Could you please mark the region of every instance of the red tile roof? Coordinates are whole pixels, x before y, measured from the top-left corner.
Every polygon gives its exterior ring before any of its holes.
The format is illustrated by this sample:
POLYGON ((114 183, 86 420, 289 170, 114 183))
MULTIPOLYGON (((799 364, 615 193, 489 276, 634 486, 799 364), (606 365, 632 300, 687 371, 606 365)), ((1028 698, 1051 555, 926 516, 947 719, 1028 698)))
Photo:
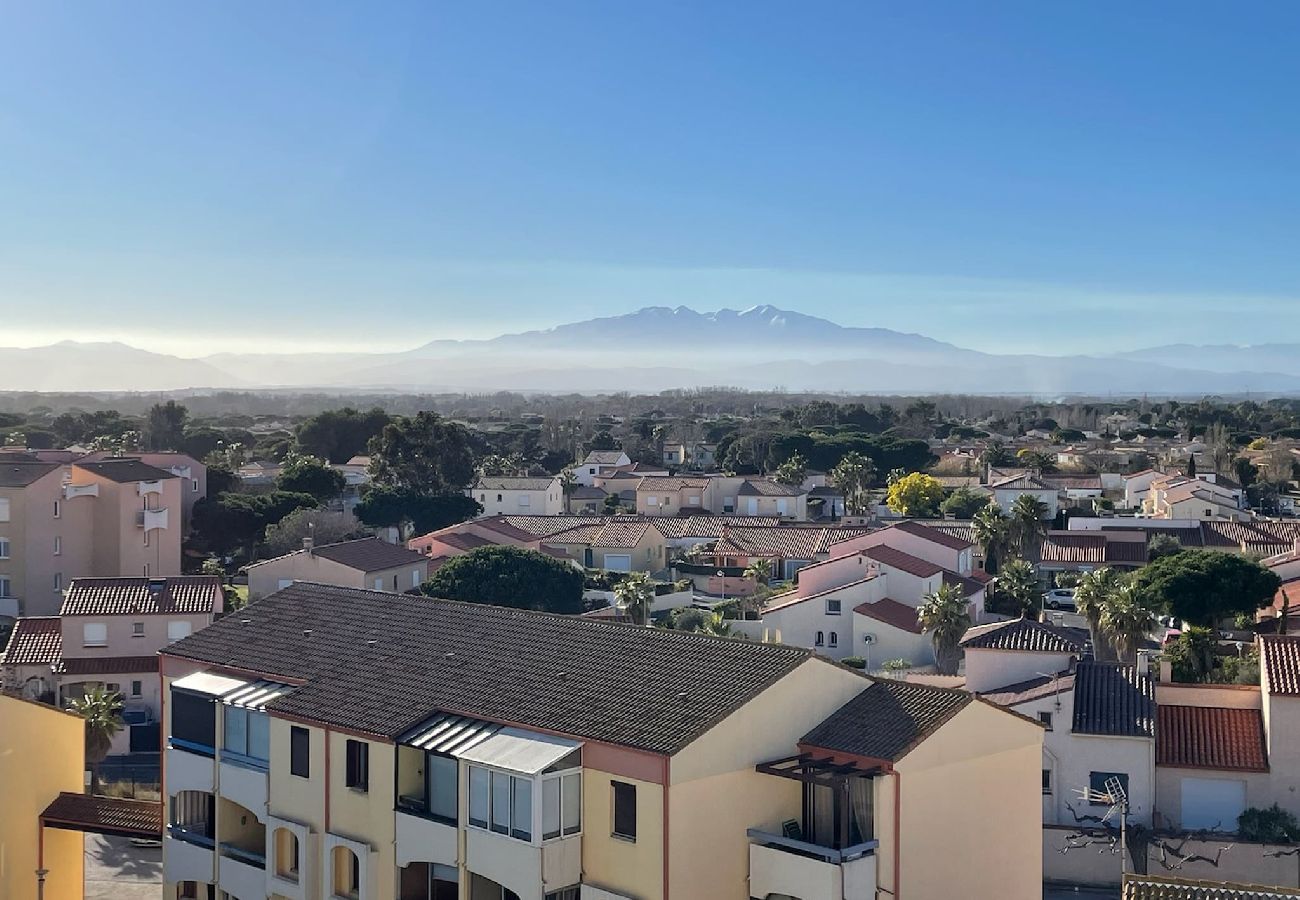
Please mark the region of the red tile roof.
POLYGON ((922 578, 927 578, 945 571, 942 567, 886 545, 878 545, 862 551, 867 557, 886 566, 894 568, 922 578))
POLYGON ((159 838, 162 834, 162 811, 160 802, 95 796, 63 792, 41 813, 40 820, 47 826, 103 834, 133 837, 159 838))
POLYGON ((1043 539, 1040 546, 1040 560, 1045 563, 1071 563, 1100 564, 1106 561, 1107 538, 1101 532, 1051 532, 1043 539))
POLYGON ((854 608, 854 612, 863 615, 899 629, 915 634, 921 634, 922 630, 918 620, 918 614, 916 608, 889 598, 885 598, 878 601, 859 604, 854 608))
POLYGON ((1262 712, 1256 709, 1160 705, 1158 711, 1157 738, 1157 765, 1191 768, 1204 768, 1260 772, 1268 770, 1262 712))
POLYGON ((131 656, 129 657, 93 657, 64 659, 63 664, 63 672, 70 675, 95 675, 144 673, 157 672, 159 668, 159 656, 131 656))
POLYGON ((1300 696, 1300 636, 1292 635, 1260 635, 1261 659, 1265 683, 1270 693, 1278 695, 1300 696))
POLYGON ((963 550, 973 546, 972 542, 966 540, 940 527, 929 526, 909 520, 892 525, 893 529, 924 538, 953 550, 963 550))
POLYGON ((214 576, 180 576, 164 578, 76 578, 70 583, 60 613, 65 616, 92 615, 210 614, 220 610, 224 601, 220 577, 214 576))
POLYGON ((0 665, 45 665, 56 664, 61 658, 61 619, 57 617, 25 617, 17 620, 5 651, 0 656, 0 665))

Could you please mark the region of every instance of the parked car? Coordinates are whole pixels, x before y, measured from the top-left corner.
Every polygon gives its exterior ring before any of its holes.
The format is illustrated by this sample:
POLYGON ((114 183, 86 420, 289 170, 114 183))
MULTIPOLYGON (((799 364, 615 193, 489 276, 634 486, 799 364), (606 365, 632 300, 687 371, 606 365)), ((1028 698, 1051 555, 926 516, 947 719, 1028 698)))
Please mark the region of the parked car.
POLYGON ((1044 603, 1047 608, 1055 610, 1075 610, 1074 589, 1056 588, 1047 591, 1044 596, 1044 603))

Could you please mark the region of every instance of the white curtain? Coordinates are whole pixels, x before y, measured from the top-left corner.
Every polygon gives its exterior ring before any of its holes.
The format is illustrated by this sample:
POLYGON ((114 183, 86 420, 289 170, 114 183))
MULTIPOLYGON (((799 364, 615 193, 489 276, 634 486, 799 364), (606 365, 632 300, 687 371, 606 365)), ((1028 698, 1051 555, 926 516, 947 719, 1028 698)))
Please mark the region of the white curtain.
POLYGON ((874 839, 873 806, 874 780, 870 778, 862 777, 855 777, 850 779, 850 798, 853 821, 856 827, 858 841, 862 842, 874 839))

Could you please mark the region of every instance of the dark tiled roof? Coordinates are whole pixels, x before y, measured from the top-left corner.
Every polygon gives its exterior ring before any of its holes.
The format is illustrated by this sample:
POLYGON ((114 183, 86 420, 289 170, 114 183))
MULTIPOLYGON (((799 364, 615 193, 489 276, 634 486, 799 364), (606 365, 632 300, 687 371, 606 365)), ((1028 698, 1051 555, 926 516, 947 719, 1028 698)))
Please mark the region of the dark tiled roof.
POLYGON ((492 542, 476 534, 468 533, 450 533, 440 536, 436 540, 443 544, 462 550, 467 551, 483 546, 491 546, 492 542))
POLYGON ((1258 709, 1193 707, 1163 704, 1159 706, 1157 730, 1157 765, 1251 771, 1268 771, 1262 713, 1258 709))
POLYGON ((578 500, 589 500, 602 499, 606 497, 607 493, 604 489, 595 486, 575 485, 570 491, 567 496, 571 499, 578 500))
POLYGON ((1122 900, 1292 900, 1300 897, 1300 889, 1185 879, 1168 876, 1124 874, 1122 900))
POLYGON ((921 634, 922 630, 918 620, 917 609, 911 606, 889 598, 884 598, 878 601, 859 604, 853 608, 855 612, 902 630, 915 634, 921 634))
POLYGON ((62 672, 72 675, 96 675, 158 672, 159 668, 159 656, 104 657, 93 657, 64 659, 62 672))
POLYGON ((22 459, 15 455, 0 456, 0 487, 26 487, 50 473, 60 468, 60 464, 40 462, 29 459, 22 459))
POLYGON ((1082 652, 1085 646, 1072 635, 1061 629, 1026 618, 976 626, 967 631, 960 644, 966 648, 1074 654, 1082 652))
POLYGON ((618 465, 620 459, 623 455, 623 451, 590 451, 584 460, 585 464, 606 465, 618 465))
POLYGON ((1046 697, 1074 690, 1075 678, 1073 673, 1065 672, 1055 676, 1045 675, 1008 685, 980 694, 983 698, 1000 706, 1010 707, 1046 697))
POLYGON ((973 696, 967 692, 878 678, 874 683, 805 735, 798 743, 822 749, 895 762, 973 700, 973 696))
POLYGON ((945 570, 940 566, 887 545, 881 544, 862 551, 867 557, 883 565, 894 568, 921 578, 927 578, 941 573, 945 570))
POLYGON ((575 617, 298 582, 174 644, 163 653, 307 683, 269 705, 271 710, 345 728, 393 737, 437 711, 470 715, 672 755, 812 656, 810 651, 777 645, 716 638, 682 632, 605 624, 575 617))
POLYGON ((1263 674, 1266 680, 1267 689, 1271 694, 1284 695, 1300 695, 1300 635, 1259 635, 1260 640, 1263 674))
POLYGON ((923 526, 932 531, 943 534, 960 541, 967 546, 978 546, 974 539, 973 526, 969 521, 943 520, 934 520, 927 522, 922 522, 923 526))
POLYGON ((159 838, 162 834, 162 811, 161 802, 85 795, 63 792, 42 812, 40 819, 48 826, 61 827, 94 833, 134 837, 159 838))
POLYGON ((1076 669, 1072 732, 1085 734, 1123 736, 1154 736, 1156 711, 1153 678, 1139 673, 1136 665, 1105 662, 1082 661, 1076 669))
POLYGON ((193 614, 209 614, 221 608, 223 594, 220 577, 216 576, 178 576, 158 579, 144 578, 76 578, 70 583, 61 608, 61 616, 96 615, 193 614))
POLYGON ((495 491, 513 490, 534 491, 546 491, 552 484, 555 477, 509 476, 484 476, 479 479, 474 486, 476 490, 495 491))
POLYGON ((784 497, 797 497, 807 493, 803 488, 787 485, 767 479, 751 479, 742 483, 737 492, 737 496, 761 496, 784 497))
POLYGON ((1055 487, 1062 490, 1102 490, 1101 475, 1068 475, 1046 474, 1039 477, 1041 482, 1050 487, 1055 487))
POLYGON ((662 491, 675 492, 684 489, 697 488, 703 490, 707 484, 706 479, 659 476, 646 476, 641 478, 636 487, 637 491, 662 491))
POLYGON ((111 481, 120 483, 143 482, 150 482, 176 478, 177 476, 170 472, 147 464, 136 458, 111 458, 93 462, 76 462, 74 466, 111 481))
POLYGON ((359 571, 372 572, 421 562, 425 557, 421 554, 376 538, 368 538, 314 547, 313 554, 359 571))
POLYGON ((973 542, 965 539, 940 525, 927 525, 920 522, 908 520, 889 526, 894 529, 924 538, 953 550, 963 550, 973 546, 973 542))
POLYGON ((0 665, 46 665, 58 663, 61 658, 61 621, 59 617, 24 617, 17 620, 4 653, 0 655, 0 665))
POLYGON ((532 539, 539 537, 546 537, 577 526, 587 524, 602 524, 609 518, 600 516, 575 516, 571 515, 553 516, 542 516, 507 516, 499 518, 476 520, 475 524, 497 529, 498 523, 502 523, 516 532, 529 535, 532 539))
POLYGON ((986 589, 986 584, 976 578, 964 576, 944 569, 942 583, 960 588, 966 597, 970 597, 977 593, 986 589))

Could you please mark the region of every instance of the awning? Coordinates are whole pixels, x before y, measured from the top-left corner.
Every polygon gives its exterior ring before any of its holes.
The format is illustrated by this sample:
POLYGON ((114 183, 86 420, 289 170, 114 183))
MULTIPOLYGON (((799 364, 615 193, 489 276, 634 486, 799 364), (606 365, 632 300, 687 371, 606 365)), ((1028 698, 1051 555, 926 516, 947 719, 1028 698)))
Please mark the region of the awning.
POLYGON ((409 745, 420 749, 459 757, 464 752, 475 747, 502 730, 502 725, 468 717, 440 713, 408 732, 399 739, 399 743, 409 745))
POLYGON ((156 839, 162 837, 162 808, 160 802, 86 795, 63 792, 40 815, 40 823, 45 827, 101 834, 156 839))
POLYGON ((173 681, 171 687, 185 691, 220 698, 238 689, 248 685, 249 681, 205 672, 198 672, 173 681))
POLYGON ((582 746, 579 742, 515 728, 505 728, 458 755, 467 761, 530 775, 539 774, 582 746))
POLYGON ((220 698, 224 704, 256 710, 261 710, 271 701, 290 692, 294 687, 282 683, 265 680, 260 680, 251 684, 245 685, 227 693, 220 698))

